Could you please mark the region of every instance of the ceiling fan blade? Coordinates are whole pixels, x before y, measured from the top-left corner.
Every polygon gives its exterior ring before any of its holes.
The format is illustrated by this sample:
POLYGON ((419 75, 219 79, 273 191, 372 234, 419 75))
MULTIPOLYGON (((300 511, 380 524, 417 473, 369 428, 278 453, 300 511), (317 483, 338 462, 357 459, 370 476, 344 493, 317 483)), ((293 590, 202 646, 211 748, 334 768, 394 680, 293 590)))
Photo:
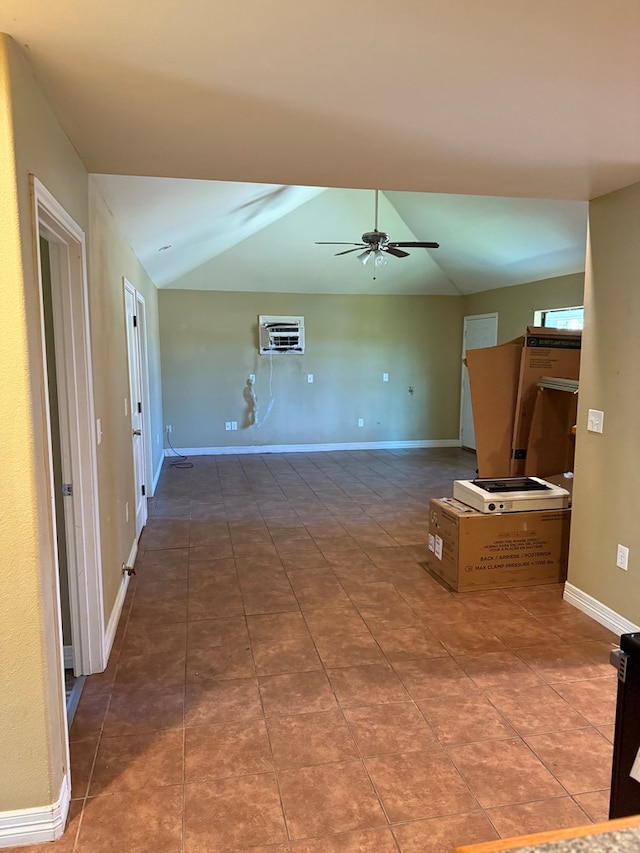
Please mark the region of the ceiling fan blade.
POLYGON ((355 248, 350 249, 336 253, 335 254, 334 256, 338 256, 343 255, 357 251, 359 251, 364 248, 364 244, 360 244, 355 246, 355 248))
POLYGON ((389 244, 381 247, 381 251, 385 252, 399 258, 409 256, 409 253, 400 249, 396 248, 396 244, 389 244))
POLYGON ((402 247, 425 248, 430 248, 432 249, 439 248, 439 244, 435 242, 397 242, 395 241, 388 244, 393 247, 402 247))
POLYGON ((318 245, 344 245, 359 246, 363 244, 352 242, 336 242, 320 241, 316 241, 315 244, 318 245))

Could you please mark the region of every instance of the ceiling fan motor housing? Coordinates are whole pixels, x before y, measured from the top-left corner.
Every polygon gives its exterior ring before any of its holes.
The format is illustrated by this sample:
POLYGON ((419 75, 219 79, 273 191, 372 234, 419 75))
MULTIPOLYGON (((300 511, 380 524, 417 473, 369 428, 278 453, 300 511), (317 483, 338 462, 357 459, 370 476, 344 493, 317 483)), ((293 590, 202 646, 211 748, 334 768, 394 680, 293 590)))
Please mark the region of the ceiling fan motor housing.
POLYGON ((383 232, 375 230, 370 232, 365 232, 362 236, 362 242, 371 245, 382 245, 389 242, 389 235, 383 232))

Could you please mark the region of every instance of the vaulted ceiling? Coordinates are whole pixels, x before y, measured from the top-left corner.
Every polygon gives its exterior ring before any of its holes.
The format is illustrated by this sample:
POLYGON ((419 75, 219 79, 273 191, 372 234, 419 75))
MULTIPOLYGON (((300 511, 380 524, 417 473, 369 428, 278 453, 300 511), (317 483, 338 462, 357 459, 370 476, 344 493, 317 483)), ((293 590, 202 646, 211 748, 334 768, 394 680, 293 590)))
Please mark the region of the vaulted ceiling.
POLYGON ((640 5, 634 0, 538 0, 417 0, 304 3, 299 0, 185 0, 178 5, 161 0, 67 0, 47 12, 38 0, 2 0, 0 27, 22 44, 45 95, 90 172, 94 173, 125 235, 159 286, 364 292, 463 293, 581 270, 584 262, 586 201, 640 180, 640 5), (376 278, 351 255, 334 258, 332 247, 314 245, 318 240, 355 241, 373 227, 373 188, 381 188, 380 227, 395 240, 436 240, 441 249, 412 251, 410 258, 391 258, 376 278))

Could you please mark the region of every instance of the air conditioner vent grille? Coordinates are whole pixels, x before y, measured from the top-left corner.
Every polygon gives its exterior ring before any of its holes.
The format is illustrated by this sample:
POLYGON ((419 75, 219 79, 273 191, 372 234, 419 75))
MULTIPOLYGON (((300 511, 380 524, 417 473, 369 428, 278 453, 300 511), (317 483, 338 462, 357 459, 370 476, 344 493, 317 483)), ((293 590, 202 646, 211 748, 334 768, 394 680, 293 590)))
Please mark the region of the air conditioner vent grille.
POLYGON ((258 319, 259 335, 259 348, 260 354, 303 354, 305 342, 304 335, 304 318, 299 316, 286 316, 260 315, 258 319))

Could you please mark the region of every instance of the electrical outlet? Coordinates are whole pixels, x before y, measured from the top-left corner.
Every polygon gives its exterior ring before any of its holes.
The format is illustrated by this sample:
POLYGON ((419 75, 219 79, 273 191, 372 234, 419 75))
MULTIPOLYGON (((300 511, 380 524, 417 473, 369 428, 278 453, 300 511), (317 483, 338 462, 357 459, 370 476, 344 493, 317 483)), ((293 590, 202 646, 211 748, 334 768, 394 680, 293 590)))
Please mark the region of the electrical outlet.
POLYGON ((616 562, 616 566, 621 569, 627 571, 628 569, 629 548, 623 545, 619 544, 617 546, 616 562))
POLYGON ((359 418, 358 421, 358 427, 364 427, 364 420, 363 418, 359 418))
POLYGON ((383 382, 389 382, 389 374, 387 373, 383 373, 383 382))
POLYGON ((231 422, 231 428, 234 432, 235 431, 238 429, 238 425, 236 421, 232 421, 234 422, 231 422))
POLYGON ((587 430, 596 433, 603 433, 603 426, 604 412, 599 410, 588 409, 588 415, 587 430))
POLYGON ((171 434, 172 430, 172 426, 171 424, 167 424, 165 427, 166 432, 167 434, 171 434))
POLYGON ((312 374, 308 374, 307 377, 307 381, 310 385, 311 384, 314 382, 314 375, 312 374))
POLYGON ((225 422, 225 430, 227 431, 231 431, 232 428, 231 423, 232 422, 225 422))

